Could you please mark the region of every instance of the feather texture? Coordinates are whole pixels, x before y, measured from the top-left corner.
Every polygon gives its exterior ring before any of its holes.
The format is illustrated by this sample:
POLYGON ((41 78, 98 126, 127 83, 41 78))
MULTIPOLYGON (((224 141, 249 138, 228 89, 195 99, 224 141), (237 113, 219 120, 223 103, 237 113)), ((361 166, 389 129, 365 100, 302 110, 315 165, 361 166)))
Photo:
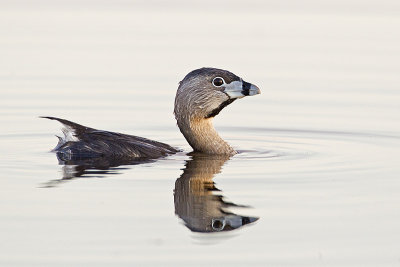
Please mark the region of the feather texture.
POLYGON ((80 158, 110 157, 122 159, 127 158, 157 158, 178 152, 178 150, 166 144, 141 137, 113 132, 94 129, 67 120, 54 117, 41 117, 58 121, 64 125, 63 132, 65 137, 58 137, 59 141, 57 145, 53 150, 64 155, 64 157, 69 159, 80 158))

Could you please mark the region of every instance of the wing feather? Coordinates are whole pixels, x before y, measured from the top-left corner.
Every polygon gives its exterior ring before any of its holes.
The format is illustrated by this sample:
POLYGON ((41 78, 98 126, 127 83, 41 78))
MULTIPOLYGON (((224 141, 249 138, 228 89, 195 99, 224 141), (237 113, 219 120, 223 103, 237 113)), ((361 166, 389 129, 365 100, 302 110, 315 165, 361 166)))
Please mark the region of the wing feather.
POLYGON ((100 130, 84 126, 67 120, 54 117, 47 117, 40 117, 58 121, 64 125, 63 131, 64 137, 59 137, 59 141, 54 151, 68 155, 72 157, 88 158, 99 157, 136 158, 136 157, 147 158, 157 158, 178 152, 178 150, 166 144, 141 137, 113 132, 100 130))

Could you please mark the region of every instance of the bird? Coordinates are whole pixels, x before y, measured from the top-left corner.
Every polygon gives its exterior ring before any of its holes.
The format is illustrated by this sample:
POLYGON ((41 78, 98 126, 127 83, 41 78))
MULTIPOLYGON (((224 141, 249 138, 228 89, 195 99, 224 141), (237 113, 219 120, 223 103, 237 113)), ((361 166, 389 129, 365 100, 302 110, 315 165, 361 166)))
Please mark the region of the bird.
MULTIPOLYGON (((243 97, 256 95, 261 93, 259 88, 229 71, 216 68, 205 67, 190 71, 179 84, 176 94, 174 105, 174 113, 179 129, 195 152, 217 155, 227 155, 231 156, 237 153, 230 145, 219 136, 212 123, 212 119, 220 113, 226 106, 243 97)), ((58 121, 63 124, 63 137, 57 136, 59 140, 53 151, 63 159, 75 160, 73 159, 108 158, 125 160, 130 159, 155 159, 179 152, 180 150, 167 144, 141 137, 109 131, 100 130, 84 126, 68 120, 50 116, 41 116, 44 118, 58 121)))

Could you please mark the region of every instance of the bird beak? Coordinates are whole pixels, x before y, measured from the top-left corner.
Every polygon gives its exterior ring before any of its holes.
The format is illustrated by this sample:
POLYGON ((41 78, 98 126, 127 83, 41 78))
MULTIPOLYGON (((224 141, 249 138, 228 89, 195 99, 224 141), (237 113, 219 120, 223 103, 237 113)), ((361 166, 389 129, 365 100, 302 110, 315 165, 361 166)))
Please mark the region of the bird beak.
POLYGON ((245 225, 248 224, 252 223, 258 220, 260 218, 256 217, 248 217, 237 215, 231 215, 226 217, 227 223, 228 224, 234 229, 236 229, 245 225))
POLYGON ((228 84, 225 87, 224 93, 226 93, 231 99, 240 98, 247 96, 251 96, 256 95, 261 93, 260 89, 256 86, 250 83, 249 83, 242 80, 240 81, 235 81, 228 84))
POLYGON ((259 219, 258 217, 247 217, 234 214, 229 215, 225 216, 222 218, 216 218, 212 220, 212 224, 211 224, 213 231, 220 232, 218 231, 229 230, 233 230, 241 227, 247 224, 253 223, 259 219))

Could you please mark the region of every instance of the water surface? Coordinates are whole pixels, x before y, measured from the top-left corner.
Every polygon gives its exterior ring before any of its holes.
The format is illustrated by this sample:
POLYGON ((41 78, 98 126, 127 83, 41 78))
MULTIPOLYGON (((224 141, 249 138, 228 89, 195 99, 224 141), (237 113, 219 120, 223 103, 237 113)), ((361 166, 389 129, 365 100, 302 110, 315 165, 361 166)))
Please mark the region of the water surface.
POLYGON ((0 5, 0 124, 1 186, 0 203, 0 264, 6 266, 155 266, 197 265, 232 266, 254 265, 259 266, 398 266, 400 261, 400 193, 398 154, 400 146, 400 75, 399 4, 395 1, 353 1, 284 1, 217 2, 203 1, 190 5, 183 1, 161 2, 91 2, 3 1, 0 5), (228 69, 261 88, 262 94, 237 101, 222 111, 215 120, 215 126, 224 138, 241 153, 229 159, 194 155, 178 129, 172 114, 174 96, 179 81, 191 70, 203 66, 210 66, 228 69), (156 161, 98 169, 62 165, 50 150, 56 145, 60 126, 57 122, 37 118, 44 115, 62 117, 91 127, 144 136, 181 148, 183 152, 156 161))

